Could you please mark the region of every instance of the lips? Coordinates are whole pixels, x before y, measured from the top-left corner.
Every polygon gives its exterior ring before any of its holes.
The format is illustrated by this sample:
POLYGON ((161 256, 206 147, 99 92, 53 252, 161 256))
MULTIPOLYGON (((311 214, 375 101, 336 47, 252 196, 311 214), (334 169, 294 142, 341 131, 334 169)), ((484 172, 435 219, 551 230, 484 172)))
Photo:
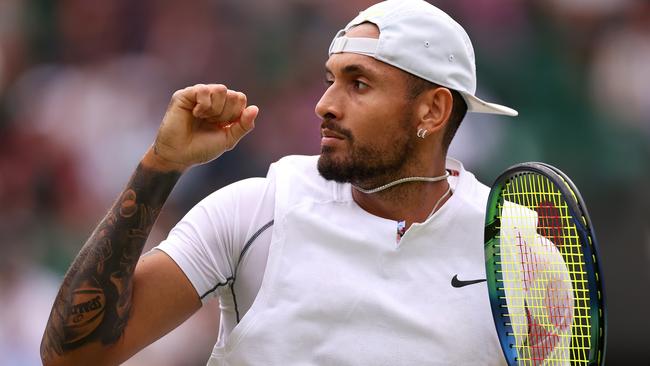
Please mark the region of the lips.
POLYGON ((341 134, 326 128, 324 129, 322 129, 321 132, 322 137, 329 138, 340 139, 338 140, 346 139, 344 138, 346 137, 341 134))

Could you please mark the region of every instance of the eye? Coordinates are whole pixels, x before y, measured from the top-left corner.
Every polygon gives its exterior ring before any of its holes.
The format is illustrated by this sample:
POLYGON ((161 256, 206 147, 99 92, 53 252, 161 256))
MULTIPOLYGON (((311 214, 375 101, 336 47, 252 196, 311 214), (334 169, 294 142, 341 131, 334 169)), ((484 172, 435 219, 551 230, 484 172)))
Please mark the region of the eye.
POLYGON ((334 80, 329 78, 325 78, 324 80, 324 84, 328 87, 330 87, 334 82, 334 80))
POLYGON ((354 87, 355 89, 360 90, 364 90, 370 87, 365 83, 359 80, 355 80, 353 81, 354 87))

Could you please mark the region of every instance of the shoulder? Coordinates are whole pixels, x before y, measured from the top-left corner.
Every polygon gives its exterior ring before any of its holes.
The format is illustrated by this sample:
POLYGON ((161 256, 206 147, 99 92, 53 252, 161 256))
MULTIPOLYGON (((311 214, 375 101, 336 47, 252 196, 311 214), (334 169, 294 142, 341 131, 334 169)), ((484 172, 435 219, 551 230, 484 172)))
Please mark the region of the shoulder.
POLYGON ((452 158, 447 158, 447 169, 450 169, 457 177, 457 181, 454 194, 460 197, 464 203, 470 210, 483 215, 485 212, 490 189, 489 187, 478 180, 473 173, 465 169, 465 168, 461 162, 452 158))
POLYGON ((308 198, 318 200, 328 200, 335 199, 340 195, 343 185, 323 178, 318 171, 317 165, 319 156, 309 156, 291 155, 283 158, 271 165, 267 178, 273 181, 277 193, 276 197, 293 201, 298 197, 308 198))
POLYGON ((248 207, 261 203, 273 204, 277 191, 289 190, 293 194, 312 192, 331 192, 331 183, 321 177, 317 168, 318 156, 290 155, 286 156, 271 164, 265 177, 255 177, 237 181, 214 192, 202 200, 197 206, 209 208, 229 207, 233 209, 233 205, 248 207))
POLYGON ((268 178, 255 177, 241 180, 228 185, 212 193, 203 199, 197 206, 220 206, 228 202, 239 202, 243 201, 258 202, 263 197, 268 185, 268 178))
POLYGON ((277 169, 281 169, 285 172, 289 172, 300 173, 307 175, 311 175, 318 174, 317 168, 317 164, 319 156, 294 155, 290 155, 284 157, 280 159, 275 163, 271 164, 270 171, 277 169))

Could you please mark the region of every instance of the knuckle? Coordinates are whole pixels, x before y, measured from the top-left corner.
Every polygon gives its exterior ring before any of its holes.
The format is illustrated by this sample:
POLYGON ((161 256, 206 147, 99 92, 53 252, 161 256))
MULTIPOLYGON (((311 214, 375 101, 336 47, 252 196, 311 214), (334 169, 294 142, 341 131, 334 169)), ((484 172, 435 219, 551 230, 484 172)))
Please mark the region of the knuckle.
POLYGON ((187 87, 185 88, 176 90, 172 95, 172 98, 179 98, 183 96, 189 89, 189 87, 187 87))
POLYGON ((213 102, 222 103, 222 102, 226 97, 226 89, 213 89, 215 88, 211 89, 210 96, 213 100, 213 102))
POLYGON ((199 95, 204 95, 209 94, 209 89, 206 85, 202 84, 197 84, 194 88, 195 92, 199 95))
POLYGON ((178 90, 173 93, 170 100, 169 105, 177 105, 178 103, 182 103, 183 97, 184 99, 184 94, 185 90, 184 89, 182 90, 178 90))
POLYGON ((227 91, 228 90, 226 86, 222 84, 215 84, 213 85, 212 86, 212 91, 215 93, 221 94, 222 93, 226 93, 227 91))

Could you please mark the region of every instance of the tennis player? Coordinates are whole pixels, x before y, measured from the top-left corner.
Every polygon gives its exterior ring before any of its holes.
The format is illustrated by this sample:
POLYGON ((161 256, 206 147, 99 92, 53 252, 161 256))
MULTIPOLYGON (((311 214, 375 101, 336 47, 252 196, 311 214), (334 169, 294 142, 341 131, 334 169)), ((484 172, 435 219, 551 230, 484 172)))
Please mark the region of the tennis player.
POLYGON ((66 275, 54 304, 42 343, 41 354, 45 365, 119 364, 187 319, 207 300, 217 296, 223 309, 218 339, 208 365, 499 365, 504 363, 493 322, 484 278, 483 226, 488 190, 460 162, 446 157, 448 147, 466 112, 517 115, 516 110, 477 99, 474 52, 466 31, 448 15, 423 0, 387 0, 363 11, 333 38, 325 68, 329 86, 314 109, 321 120, 321 156, 288 156, 271 165, 266 178, 250 178, 220 189, 196 205, 157 248, 140 258, 145 241, 164 203, 180 176, 193 166, 211 161, 234 147, 239 140, 253 129, 258 108, 247 104, 246 95, 219 85, 196 85, 175 92, 153 145, 146 153, 120 197, 80 251, 66 275))

